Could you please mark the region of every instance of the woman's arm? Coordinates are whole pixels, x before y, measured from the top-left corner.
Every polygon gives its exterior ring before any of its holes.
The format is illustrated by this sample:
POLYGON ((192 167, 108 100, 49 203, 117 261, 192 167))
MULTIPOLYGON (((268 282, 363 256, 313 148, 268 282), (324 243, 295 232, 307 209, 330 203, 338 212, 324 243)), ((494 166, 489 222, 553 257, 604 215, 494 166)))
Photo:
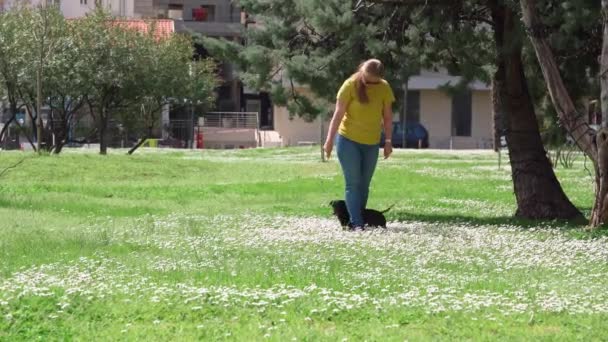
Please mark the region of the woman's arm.
POLYGON ((339 127, 342 120, 345 114, 347 105, 343 100, 338 100, 336 104, 335 110, 329 126, 328 133, 324 146, 324 150, 326 153, 327 158, 329 158, 331 154, 333 147, 334 143, 334 139, 339 127))
POLYGON ((385 104, 383 111, 383 123, 385 136, 384 153, 384 159, 388 158, 392 153, 392 135, 393 117, 392 108, 391 104, 385 104))

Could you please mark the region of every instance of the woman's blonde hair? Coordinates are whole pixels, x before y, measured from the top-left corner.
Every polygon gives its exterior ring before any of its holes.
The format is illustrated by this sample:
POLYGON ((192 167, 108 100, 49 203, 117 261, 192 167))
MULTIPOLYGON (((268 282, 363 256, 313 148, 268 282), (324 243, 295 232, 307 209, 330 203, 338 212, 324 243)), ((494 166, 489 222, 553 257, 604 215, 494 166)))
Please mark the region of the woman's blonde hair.
POLYGON ((366 103, 370 101, 367 94, 367 84, 365 78, 365 74, 381 78, 384 72, 384 67, 381 61, 377 59, 369 59, 359 65, 357 72, 353 75, 355 82, 356 89, 358 98, 361 103, 366 103))

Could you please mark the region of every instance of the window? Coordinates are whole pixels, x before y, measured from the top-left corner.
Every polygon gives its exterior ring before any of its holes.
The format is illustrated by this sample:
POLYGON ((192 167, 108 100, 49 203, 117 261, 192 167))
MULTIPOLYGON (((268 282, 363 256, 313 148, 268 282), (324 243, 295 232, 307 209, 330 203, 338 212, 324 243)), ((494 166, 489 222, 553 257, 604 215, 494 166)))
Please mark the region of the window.
POLYGON ((177 4, 169 4, 168 9, 167 16, 169 19, 178 20, 183 20, 183 5, 177 4))
POLYGON ((215 6, 211 5, 202 5, 202 6, 195 8, 192 9, 192 20, 197 21, 215 21, 215 6))
POLYGON ((204 9, 206 13, 207 19, 206 21, 215 21, 215 6, 211 5, 202 5, 204 6, 200 6, 204 9))
POLYGON ((258 99, 247 99, 246 102, 246 112, 254 112, 259 114, 261 111, 261 101, 258 99))
POLYGON ((452 99, 452 136, 462 136, 469 137, 471 136, 472 116, 472 94, 469 90, 461 93, 454 95, 452 99))
POLYGON ((406 123, 420 123, 420 91, 418 90, 407 91, 407 104, 406 119, 406 123))
POLYGON ((80 4, 83 5, 87 5, 88 1, 89 0, 80 0, 80 4))

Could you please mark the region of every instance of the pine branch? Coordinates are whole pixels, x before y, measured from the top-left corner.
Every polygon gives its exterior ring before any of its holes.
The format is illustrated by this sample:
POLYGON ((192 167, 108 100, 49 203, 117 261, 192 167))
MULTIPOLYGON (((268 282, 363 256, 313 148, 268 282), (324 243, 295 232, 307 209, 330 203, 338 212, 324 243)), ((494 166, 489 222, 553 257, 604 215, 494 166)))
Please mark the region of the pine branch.
POLYGON ((370 2, 375 3, 381 4, 404 5, 418 5, 425 4, 423 5, 434 4, 452 4, 455 2, 452 0, 369 0, 370 2))
POLYGON ((366 5, 365 0, 359 0, 352 11, 352 12, 356 14, 357 13, 362 9, 367 9, 372 7, 376 4, 374 1, 370 1, 372 2, 371 4, 367 4, 366 5))

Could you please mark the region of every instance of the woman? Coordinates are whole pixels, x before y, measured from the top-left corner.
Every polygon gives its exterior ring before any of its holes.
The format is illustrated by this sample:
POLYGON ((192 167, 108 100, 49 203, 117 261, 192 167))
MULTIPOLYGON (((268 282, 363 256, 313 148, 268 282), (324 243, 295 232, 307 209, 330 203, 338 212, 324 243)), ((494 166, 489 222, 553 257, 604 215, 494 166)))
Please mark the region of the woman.
POLYGON ((379 151, 378 145, 380 141, 382 124, 385 132, 384 159, 388 158, 392 153, 392 104, 395 99, 389 84, 382 78, 383 72, 383 65, 378 59, 370 59, 361 64, 356 73, 343 83, 337 95, 337 101, 335 110, 324 147, 327 158, 331 155, 335 139, 338 157, 345 179, 345 199, 351 222, 351 230, 364 230, 364 223, 362 212, 367 203, 370 183, 377 163, 379 151))

